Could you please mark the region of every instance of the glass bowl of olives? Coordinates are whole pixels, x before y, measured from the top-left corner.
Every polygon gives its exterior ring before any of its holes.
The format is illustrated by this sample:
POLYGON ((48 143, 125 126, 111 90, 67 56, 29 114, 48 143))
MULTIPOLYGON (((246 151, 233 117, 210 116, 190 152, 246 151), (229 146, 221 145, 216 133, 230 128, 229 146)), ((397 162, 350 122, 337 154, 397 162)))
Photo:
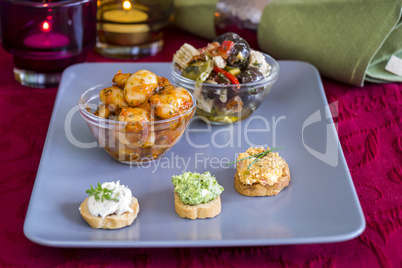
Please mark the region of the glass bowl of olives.
POLYGON ((219 125, 234 123, 248 118, 259 106, 269 93, 272 87, 279 77, 279 65, 275 59, 264 53, 251 49, 246 41, 236 34, 232 33, 227 33, 220 36, 203 48, 197 49, 188 44, 184 44, 176 53, 171 64, 171 76, 176 84, 190 91, 197 99, 196 113, 199 117, 208 123, 219 125))

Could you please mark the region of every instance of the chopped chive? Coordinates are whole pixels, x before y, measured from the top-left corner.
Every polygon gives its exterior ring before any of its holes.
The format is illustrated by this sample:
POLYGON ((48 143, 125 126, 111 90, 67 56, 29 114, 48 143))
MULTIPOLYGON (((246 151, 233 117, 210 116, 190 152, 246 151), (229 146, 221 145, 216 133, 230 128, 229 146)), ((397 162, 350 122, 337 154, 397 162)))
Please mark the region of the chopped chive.
POLYGON ((270 149, 260 153, 243 158, 232 162, 225 165, 229 165, 248 159, 254 157, 256 157, 256 159, 252 161, 252 163, 246 168, 248 169, 256 162, 260 159, 266 155, 270 152, 276 150, 282 149, 286 147, 278 147, 276 148, 270 148, 270 149))

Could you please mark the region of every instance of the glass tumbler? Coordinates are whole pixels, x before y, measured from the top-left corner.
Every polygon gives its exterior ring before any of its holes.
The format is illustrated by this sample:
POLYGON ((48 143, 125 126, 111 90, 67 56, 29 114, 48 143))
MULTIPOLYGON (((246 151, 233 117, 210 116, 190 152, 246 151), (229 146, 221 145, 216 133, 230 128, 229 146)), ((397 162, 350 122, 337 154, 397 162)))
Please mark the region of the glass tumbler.
POLYGON ((98 0, 97 24, 98 38, 96 46, 96 51, 105 57, 123 59, 136 59, 145 56, 152 56, 160 52, 163 46, 163 28, 168 25, 172 14, 174 1, 171 0, 98 0))
POLYGON ((96 3, 92 0, 54 0, 50 1, 40 0, 0 0, 0 12, 2 40, 2 47, 13 55, 15 79, 23 85, 40 88, 53 87, 59 84, 63 70, 73 64, 85 61, 87 52, 95 46, 96 40, 96 3))

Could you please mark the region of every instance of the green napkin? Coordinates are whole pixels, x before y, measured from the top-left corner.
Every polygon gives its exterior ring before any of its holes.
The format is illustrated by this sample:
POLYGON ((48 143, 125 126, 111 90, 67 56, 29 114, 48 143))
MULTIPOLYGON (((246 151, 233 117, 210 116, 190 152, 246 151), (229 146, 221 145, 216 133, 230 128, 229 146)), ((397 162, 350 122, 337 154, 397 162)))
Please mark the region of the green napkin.
MULTIPOLYGON (((364 81, 383 82, 389 82, 402 81, 402 77, 393 74, 385 70, 385 66, 391 56, 394 55, 402 59, 402 31, 401 12, 402 0, 272 0, 264 9, 258 29, 258 42, 261 50, 271 55, 277 59, 306 61, 317 67, 322 75, 343 82, 354 85, 363 86, 364 81)), ((195 34, 211 39, 215 38, 214 13, 217 0, 175 0, 175 24, 180 27, 195 34)))
POLYGON ((215 35, 214 17, 215 7, 218 0, 175 0, 174 17, 174 24, 183 29, 192 33, 206 38, 211 40, 215 38, 216 34, 215 35))

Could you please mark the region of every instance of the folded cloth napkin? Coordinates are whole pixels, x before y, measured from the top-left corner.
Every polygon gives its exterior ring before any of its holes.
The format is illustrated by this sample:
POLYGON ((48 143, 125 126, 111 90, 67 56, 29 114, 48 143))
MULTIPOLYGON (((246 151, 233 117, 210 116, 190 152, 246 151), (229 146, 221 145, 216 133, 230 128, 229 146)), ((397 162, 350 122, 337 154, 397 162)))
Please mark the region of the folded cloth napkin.
MULTIPOLYGON (((339 81, 358 86, 364 86, 364 81, 381 82, 395 82, 402 81, 402 77, 385 70, 385 66, 393 54, 402 60, 402 0, 272 0, 264 8, 258 27, 257 35, 259 48, 277 59, 306 61, 316 66, 322 75, 339 81)), ((175 25, 185 30, 212 40, 216 35, 214 21, 214 12, 218 0, 175 0, 175 25)))

